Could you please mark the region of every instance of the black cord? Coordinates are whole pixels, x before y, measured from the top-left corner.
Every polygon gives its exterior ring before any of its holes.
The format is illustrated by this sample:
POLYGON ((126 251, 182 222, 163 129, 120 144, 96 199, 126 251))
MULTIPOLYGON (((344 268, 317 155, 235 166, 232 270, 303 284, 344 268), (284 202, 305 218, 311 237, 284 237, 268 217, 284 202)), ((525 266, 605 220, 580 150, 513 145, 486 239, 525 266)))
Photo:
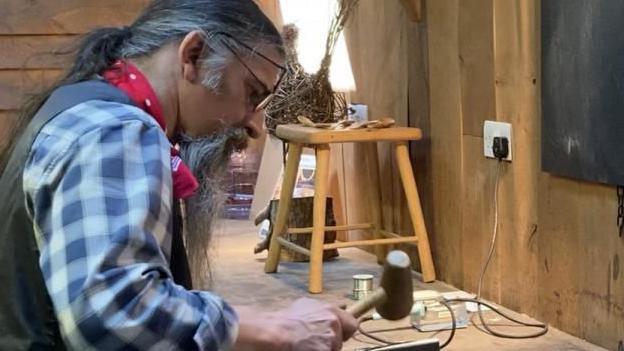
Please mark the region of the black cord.
MULTIPOLYGON (((358 325, 358 331, 363 335, 367 337, 383 344, 385 344, 383 346, 393 345, 398 343, 399 342, 390 341, 376 336, 366 331, 362 328, 362 325, 366 322, 373 320, 373 318, 369 316, 362 318, 359 324, 358 325)), ((373 350, 376 348, 370 348, 366 350, 373 350)), ((397 329, 391 329, 393 330, 389 330, 387 331, 392 331, 397 329)))
MULTIPOLYGON (((536 338, 545 334, 548 332, 548 325, 541 323, 529 323, 518 320, 501 311, 492 305, 481 300, 481 292, 484 278, 488 267, 494 253, 498 229, 498 189, 499 185, 501 168, 503 163, 502 159, 498 159, 494 196, 494 223, 491 244, 486 260, 483 265, 478 282, 478 289, 476 297, 471 299, 465 298, 442 299, 439 302, 449 310, 452 320, 452 324, 451 333, 446 341, 440 345, 440 349, 446 347, 453 339, 456 332, 457 323, 455 314, 448 302, 467 302, 476 303, 478 307, 477 312, 483 327, 491 335, 503 338, 518 339, 536 338), (504 318, 514 323, 527 327, 540 328, 539 332, 523 335, 515 335, 498 332, 490 328, 483 315, 482 305, 487 307, 492 311, 504 318)), ((372 316, 363 318, 358 326, 358 331, 363 335, 384 345, 365 349, 368 350, 375 350, 386 346, 399 344, 402 342, 394 342, 375 336, 368 332, 362 329, 361 325, 365 322, 372 320, 372 316)), ((387 331, 398 330, 399 328, 384 330, 387 331)))
POLYGON ((500 180, 500 175, 503 162, 499 157, 498 161, 495 184, 494 199, 494 223, 490 248, 486 260, 483 265, 479 278, 477 292, 475 299, 450 299, 446 301, 472 302, 476 303, 478 307, 477 311, 481 322, 484 328, 492 335, 503 338, 520 339, 533 338, 541 336, 547 333, 548 329, 547 325, 540 323, 526 323, 513 318, 481 300, 481 294, 484 277, 495 250, 498 231, 498 191, 500 180), (523 335, 514 335, 497 332, 490 328, 486 322, 481 307, 482 305, 486 306, 496 313, 508 320, 517 324, 529 327, 541 328, 541 330, 535 333, 523 335))
POLYGON ((532 323, 524 322, 514 318, 498 309, 492 305, 476 298, 472 299, 468 298, 454 298, 452 299, 447 299, 446 302, 468 302, 475 303, 479 306, 478 313, 481 322, 484 328, 492 335, 503 338, 520 339, 534 338, 546 334, 548 330, 548 325, 541 323, 532 323), (482 312, 481 305, 488 307, 491 310, 502 317, 514 323, 524 326, 543 329, 535 333, 524 335, 514 335, 497 332, 491 329, 485 321, 482 312))
MULTIPOLYGON (((358 325, 358 331, 363 335, 385 345, 368 348, 365 350, 370 351, 385 347, 390 345, 394 345, 403 343, 405 342, 397 342, 391 341, 378 337, 367 331, 363 330, 362 325, 363 323, 373 320, 373 318, 369 316, 363 318, 358 325)), ((452 322, 451 332, 448 338, 444 343, 440 345, 440 350, 447 346, 453 339, 456 332, 456 328, 457 324, 455 314, 452 308, 449 304, 450 300, 445 300, 443 299, 438 301, 449 310, 452 322)), ((388 329, 383 331, 389 331, 398 330, 402 328, 395 328, 393 329, 388 329)))
POLYGON ((448 304, 448 300, 446 300, 446 301, 443 299, 438 301, 449 310, 451 316, 452 322, 452 324, 451 333, 446 341, 441 345, 440 344, 440 349, 442 349, 448 345, 452 341, 455 334, 457 325, 456 324, 456 317, 454 312, 451 306, 448 304))

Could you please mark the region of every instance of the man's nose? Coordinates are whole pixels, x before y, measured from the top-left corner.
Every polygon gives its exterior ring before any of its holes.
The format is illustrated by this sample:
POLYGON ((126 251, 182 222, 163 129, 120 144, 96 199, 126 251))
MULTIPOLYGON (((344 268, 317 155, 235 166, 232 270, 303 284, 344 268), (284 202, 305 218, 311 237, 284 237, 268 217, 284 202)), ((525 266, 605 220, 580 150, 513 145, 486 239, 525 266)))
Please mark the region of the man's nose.
POLYGON ((264 110, 258 110, 250 114, 246 119, 245 127, 250 137, 256 139, 260 137, 264 132, 264 122, 265 114, 264 110))

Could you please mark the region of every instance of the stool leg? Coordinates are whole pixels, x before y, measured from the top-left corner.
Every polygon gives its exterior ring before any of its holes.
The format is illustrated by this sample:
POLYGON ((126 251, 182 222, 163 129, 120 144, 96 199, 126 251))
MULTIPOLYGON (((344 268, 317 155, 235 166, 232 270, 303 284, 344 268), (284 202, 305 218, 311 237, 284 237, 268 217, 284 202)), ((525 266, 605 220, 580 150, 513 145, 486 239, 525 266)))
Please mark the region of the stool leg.
POLYGON ((328 144, 323 144, 316 147, 316 159, 315 184, 315 188, 313 208, 313 229, 310 248, 310 260, 309 293, 322 293, 322 287, 324 241, 326 218, 326 201, 328 177, 330 149, 328 144))
MULTIPOLYGON (((370 215, 372 220, 373 228, 373 233, 374 239, 381 239, 382 237, 380 230, 382 230, 381 197, 380 184, 379 167, 377 143, 375 142, 364 143, 368 172, 368 198, 370 215)), ((377 259, 380 264, 384 262, 387 252, 387 247, 384 245, 375 245, 375 251, 377 259)))
POLYGON ((415 234, 418 239, 417 243, 418 251, 422 272, 423 282, 431 282, 435 280, 435 271, 433 263, 427 234, 421 206, 415 180, 413 173, 409 156, 408 146, 408 142, 399 142, 395 144, 396 157, 403 187, 405 192, 409 211, 415 234))
POLYGON ((268 257, 265 263, 265 273, 273 273, 277 271, 277 267, 279 263, 281 250, 281 246, 277 238, 285 232, 288 226, 288 221, 290 204, 298 172, 300 159, 303 147, 303 145, 294 143, 290 143, 287 159, 283 176, 279 202, 275 225, 274 223, 269 250, 268 257))

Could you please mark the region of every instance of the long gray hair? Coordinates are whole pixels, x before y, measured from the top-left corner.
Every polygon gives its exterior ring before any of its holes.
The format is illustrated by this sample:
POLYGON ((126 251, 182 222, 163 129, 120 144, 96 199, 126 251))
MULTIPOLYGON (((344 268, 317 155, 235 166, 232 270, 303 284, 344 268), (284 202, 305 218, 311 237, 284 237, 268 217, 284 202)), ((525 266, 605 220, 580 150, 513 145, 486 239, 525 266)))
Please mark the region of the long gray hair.
MULTIPOLYGON (((191 31, 199 31, 203 36, 205 45, 198 62, 204 73, 203 83, 207 88, 216 89, 220 83, 222 70, 231 59, 232 53, 230 49, 243 51, 236 41, 228 41, 226 46, 222 39, 213 41, 215 33, 224 33, 252 47, 265 45, 273 47, 283 54, 282 41, 278 31, 252 0, 154 0, 137 18, 130 26, 121 28, 100 28, 87 33, 75 48, 68 52, 74 55, 74 62, 60 79, 44 91, 29 98, 24 105, 8 139, 8 146, 0 156, 0 174, 4 171, 15 144, 32 118, 57 87, 91 79, 108 68, 118 59, 146 57, 168 44, 181 40, 191 31)), ((205 265, 203 257, 197 258, 197 254, 209 248, 191 247, 189 251, 190 261, 196 267, 191 267, 194 277, 201 276, 205 265)), ((227 155, 234 147, 232 142, 222 139, 212 140, 217 144, 223 144, 212 151, 220 150, 227 155)), ((222 173, 222 170, 194 170, 204 175, 199 181, 208 181, 211 174, 222 173)), ((204 163, 209 163, 210 157, 196 157, 204 163)), ((205 199, 194 199, 195 203, 206 203, 205 199)), ((186 146, 182 151, 187 156, 191 154, 186 146)), ((192 229, 205 231, 211 228, 196 228, 191 224, 192 229)), ((192 146, 202 143, 186 143, 192 146)), ((187 245, 195 246, 195 244, 187 241, 187 245)), ((207 240, 200 241, 207 245, 207 240)), ((227 161, 220 160, 221 165, 227 161)), ((213 201, 219 198, 216 194, 213 201)), ((235 139, 241 136, 231 137, 235 139)))

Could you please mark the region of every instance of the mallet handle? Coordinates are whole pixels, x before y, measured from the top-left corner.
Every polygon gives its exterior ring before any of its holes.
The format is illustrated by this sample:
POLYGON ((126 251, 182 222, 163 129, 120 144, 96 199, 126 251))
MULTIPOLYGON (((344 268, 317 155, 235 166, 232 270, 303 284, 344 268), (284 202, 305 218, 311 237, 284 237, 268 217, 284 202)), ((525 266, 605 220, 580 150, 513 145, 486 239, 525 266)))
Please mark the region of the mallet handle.
POLYGON ((362 300, 348 307, 346 311, 352 314, 356 318, 358 318, 367 312, 371 309, 378 305, 386 302, 387 298, 387 294, 383 288, 377 288, 373 293, 362 300))

